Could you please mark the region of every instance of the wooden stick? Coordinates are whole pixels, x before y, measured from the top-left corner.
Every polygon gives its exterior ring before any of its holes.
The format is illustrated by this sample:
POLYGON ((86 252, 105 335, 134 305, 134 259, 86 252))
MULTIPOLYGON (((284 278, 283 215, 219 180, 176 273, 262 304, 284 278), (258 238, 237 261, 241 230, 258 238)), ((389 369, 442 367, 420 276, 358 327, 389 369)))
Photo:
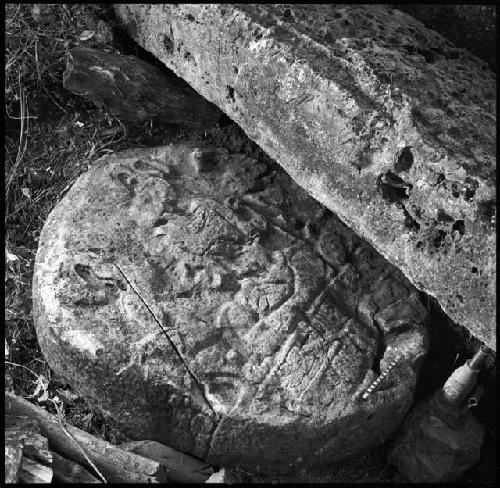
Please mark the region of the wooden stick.
POLYGON ((52 452, 53 460, 53 478, 55 482, 60 483, 101 483, 101 481, 94 476, 92 474, 79 464, 62 456, 55 452, 52 452))
MULTIPOLYGON (((68 424, 65 428, 84 449, 93 463, 97 466, 108 482, 144 483, 159 482, 165 482, 166 478, 163 467, 157 462, 123 450, 105 441, 95 437, 68 424)), ((74 440, 67 435, 58 421, 49 413, 42 408, 32 404, 12 393, 5 392, 5 415, 22 416, 27 416, 37 421, 42 434, 48 439, 50 449, 83 466, 94 474, 92 470, 81 451, 75 444, 74 440)))
POLYGON ((19 474, 19 482, 24 483, 30 484, 37 483, 51 483, 53 475, 52 467, 46 466, 39 462, 26 457, 23 457, 21 465, 21 470, 19 474))

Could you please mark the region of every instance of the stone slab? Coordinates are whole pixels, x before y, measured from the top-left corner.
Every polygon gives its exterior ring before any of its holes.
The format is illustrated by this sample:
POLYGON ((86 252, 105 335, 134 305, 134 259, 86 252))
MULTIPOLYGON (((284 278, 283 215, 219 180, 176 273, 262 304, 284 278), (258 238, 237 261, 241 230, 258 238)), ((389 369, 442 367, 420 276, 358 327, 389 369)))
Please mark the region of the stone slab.
POLYGON ((125 31, 231 118, 317 200, 323 203, 402 271, 416 287, 437 298, 446 314, 496 351, 496 234, 496 78, 486 63, 399 10, 382 5, 144 4, 115 4, 115 11, 125 31))
POLYGON ((496 47, 497 42, 496 35, 496 6, 492 4, 423 4, 406 3, 402 4, 392 4, 392 6, 410 15, 420 21, 427 27, 438 32, 459 47, 463 47, 485 61, 495 73, 497 72, 496 47))
POLYGON ((35 264, 33 290, 35 324, 39 343, 50 366, 91 402, 114 417, 134 440, 155 440, 218 466, 237 467, 254 473, 275 474, 297 473, 313 466, 333 463, 383 443, 397 428, 411 403, 419 366, 428 347, 424 325, 427 313, 414 288, 401 273, 290 179, 279 167, 274 171, 257 160, 219 150, 173 145, 154 149, 135 149, 102 158, 92 169, 80 177, 48 217, 42 232, 35 264), (365 400, 363 394, 381 371, 385 371, 394 360, 394 369, 365 400))

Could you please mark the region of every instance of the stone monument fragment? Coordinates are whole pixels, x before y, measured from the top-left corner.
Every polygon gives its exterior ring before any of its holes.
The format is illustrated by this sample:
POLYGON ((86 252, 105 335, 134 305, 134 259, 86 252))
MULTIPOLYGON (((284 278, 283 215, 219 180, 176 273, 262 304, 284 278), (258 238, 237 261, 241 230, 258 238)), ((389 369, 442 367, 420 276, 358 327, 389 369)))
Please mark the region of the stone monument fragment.
POLYGON ((383 5, 183 4, 115 4, 114 8, 124 30, 207 99, 217 105, 290 174, 292 178, 397 266, 416 287, 437 298, 446 313, 491 348, 496 349, 496 234, 496 78, 486 63, 401 11, 383 5))
POLYGON ((172 145, 158 148, 129 150, 105 157, 79 179, 51 213, 41 235, 33 282, 35 324, 39 342, 50 366, 102 410, 112 415, 132 438, 155 440, 218 466, 235 467, 262 474, 298 473, 309 467, 336 462, 384 442, 397 428, 411 403, 419 366, 427 348, 424 324, 427 313, 415 290, 402 274, 292 181, 284 172, 271 170, 259 161, 217 149, 172 145), (364 392, 390 364, 391 370, 375 391, 363 398, 364 392))

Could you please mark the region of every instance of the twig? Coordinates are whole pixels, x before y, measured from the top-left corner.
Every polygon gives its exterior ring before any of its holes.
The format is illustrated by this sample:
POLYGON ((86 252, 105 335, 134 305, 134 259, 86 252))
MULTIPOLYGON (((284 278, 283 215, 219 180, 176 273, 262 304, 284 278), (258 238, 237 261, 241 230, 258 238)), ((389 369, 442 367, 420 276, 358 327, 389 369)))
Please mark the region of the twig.
POLYGON ((50 93, 45 87, 46 86, 42 86, 42 88, 43 90, 46 94, 52 101, 56 106, 66 114, 68 114, 68 111, 61 106, 54 98, 50 93))
POLYGON ((56 410, 57 414, 58 421, 61 427, 64 432, 76 445, 83 455, 87 461, 104 483, 107 483, 106 479, 96 466, 91 460, 84 449, 71 433, 67 430, 63 424, 62 419, 62 413, 58 405, 52 398, 48 398, 53 404, 56 410))
POLYGON ((20 77, 22 76, 18 72, 18 80, 20 91, 20 119, 21 125, 20 130, 18 152, 17 150, 16 160, 13 167, 10 172, 9 177, 5 189, 5 194, 6 202, 8 199, 9 189, 15 174, 23 158, 26 151, 27 145, 27 139, 25 136, 26 131, 25 128, 25 119, 28 126, 28 122, 29 114, 28 109, 26 101, 26 95, 25 90, 22 86, 20 77))
POLYGON ((36 376, 39 381, 42 381, 40 376, 29 368, 23 365, 15 363, 8 361, 4 361, 5 364, 9 364, 13 366, 15 366, 26 369, 28 371, 34 375, 35 376, 36 376))

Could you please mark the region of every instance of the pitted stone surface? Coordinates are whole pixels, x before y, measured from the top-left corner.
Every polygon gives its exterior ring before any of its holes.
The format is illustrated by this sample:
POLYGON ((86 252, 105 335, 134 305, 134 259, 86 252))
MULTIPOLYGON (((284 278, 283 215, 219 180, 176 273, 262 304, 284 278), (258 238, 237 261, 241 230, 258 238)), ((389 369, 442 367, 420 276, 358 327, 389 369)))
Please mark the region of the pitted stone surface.
POLYGON ((167 146, 154 149, 132 150, 103 158, 93 169, 81 176, 48 218, 41 235, 34 276, 34 315, 40 345, 51 367, 66 378, 98 406, 111 414, 134 439, 154 439, 218 465, 271 474, 296 472, 309 467, 337 461, 383 442, 398 426, 411 402, 419 364, 426 351, 425 310, 410 282, 283 173, 270 170, 256 160, 214 149, 196 149, 185 146, 167 146), (381 388, 364 401, 359 396, 398 354, 401 358, 381 388))
POLYGON ((290 176, 404 272, 413 284, 436 298, 449 316, 495 350, 496 214, 496 78, 485 63, 402 12, 382 5, 346 5, 182 4, 134 5, 116 4, 114 9, 129 34, 239 124, 254 141, 287 170, 290 176))

